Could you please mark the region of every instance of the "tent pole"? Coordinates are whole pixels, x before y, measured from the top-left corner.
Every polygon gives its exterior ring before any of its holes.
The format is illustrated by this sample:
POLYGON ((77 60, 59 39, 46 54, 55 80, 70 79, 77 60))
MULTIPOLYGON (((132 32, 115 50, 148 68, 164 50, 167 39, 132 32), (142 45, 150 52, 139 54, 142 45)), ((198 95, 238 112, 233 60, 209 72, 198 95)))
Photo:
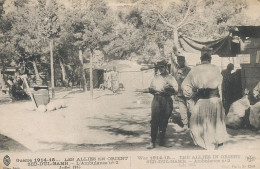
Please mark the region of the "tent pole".
POLYGON ((144 88, 144 81, 143 77, 144 79, 143 71, 141 72, 142 74, 142 88, 144 88))
POLYGON ((221 70, 223 70, 223 57, 221 57, 221 70))

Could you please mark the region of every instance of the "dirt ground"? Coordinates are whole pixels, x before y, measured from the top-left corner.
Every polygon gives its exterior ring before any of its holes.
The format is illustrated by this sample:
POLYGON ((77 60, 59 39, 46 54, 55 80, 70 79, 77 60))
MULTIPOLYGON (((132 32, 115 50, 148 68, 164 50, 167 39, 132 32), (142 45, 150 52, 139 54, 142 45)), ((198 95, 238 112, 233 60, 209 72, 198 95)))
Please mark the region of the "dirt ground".
MULTIPOLYGON (((69 92, 64 92, 57 95, 57 100, 61 100, 65 101, 67 107, 57 110, 44 113, 33 111, 33 107, 30 101, 7 103, 0 105, 0 152, 11 151, 25 152, 30 151, 78 151, 82 152, 87 151, 126 151, 137 150, 139 151, 146 150, 146 146, 150 140, 150 107, 152 96, 148 94, 142 94, 129 91, 122 91, 119 95, 114 95, 109 91, 101 91, 95 90, 93 99, 91 99, 89 92, 84 93, 79 91, 69 92)), ((234 130, 228 129, 229 139, 222 149, 235 149, 243 147, 247 149, 259 149, 260 135, 255 131, 247 129, 234 130)), ((149 151, 164 150, 200 150, 201 148, 194 145, 188 132, 182 132, 177 124, 169 123, 167 130, 167 139, 173 146, 169 148, 161 147, 157 146, 157 148, 149 151)))

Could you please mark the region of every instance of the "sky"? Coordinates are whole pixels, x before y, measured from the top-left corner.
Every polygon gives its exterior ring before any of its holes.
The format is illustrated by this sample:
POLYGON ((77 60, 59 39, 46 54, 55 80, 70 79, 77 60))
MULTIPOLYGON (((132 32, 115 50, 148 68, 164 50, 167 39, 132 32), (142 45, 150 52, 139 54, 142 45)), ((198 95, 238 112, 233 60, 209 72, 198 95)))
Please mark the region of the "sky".
POLYGON ((260 11, 259 13, 260 9, 260 2, 256 0, 247 0, 248 4, 248 11, 247 9, 246 13, 250 18, 255 19, 259 18, 260 16, 260 11))
MULTIPOLYGON (((260 18, 260 1, 256 0, 246 0, 248 4, 248 8, 245 12, 247 16, 249 16, 253 20, 259 18, 260 18)), ((110 7, 117 7, 113 9, 115 9, 121 6, 122 5, 131 5, 131 0, 104 0, 108 2, 110 7)), ((76 2, 83 1, 81 2, 88 1, 90 0, 56 0, 58 1, 61 3, 62 3, 67 7, 71 6, 71 2, 73 1, 76 2)), ((5 2, 6 12, 10 11, 11 4, 13 0, 9 0, 5 2)), ((181 0, 160 0, 158 1, 162 1, 165 6, 166 6, 171 2, 181 2, 181 0)), ((200 1, 202 0, 198 0, 200 1)))

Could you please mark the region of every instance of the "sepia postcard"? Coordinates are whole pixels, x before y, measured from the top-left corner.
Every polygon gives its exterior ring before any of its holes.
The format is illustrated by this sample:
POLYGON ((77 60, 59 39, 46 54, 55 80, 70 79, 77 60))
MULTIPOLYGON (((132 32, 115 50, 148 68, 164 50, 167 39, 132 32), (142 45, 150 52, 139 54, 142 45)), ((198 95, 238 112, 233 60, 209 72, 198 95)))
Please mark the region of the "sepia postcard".
POLYGON ((260 169, 260 163, 260 4, 260 0, 0 0, 0 158, 0 169, 112 169, 116 168, 131 169, 170 169, 174 168, 189 169, 260 169))

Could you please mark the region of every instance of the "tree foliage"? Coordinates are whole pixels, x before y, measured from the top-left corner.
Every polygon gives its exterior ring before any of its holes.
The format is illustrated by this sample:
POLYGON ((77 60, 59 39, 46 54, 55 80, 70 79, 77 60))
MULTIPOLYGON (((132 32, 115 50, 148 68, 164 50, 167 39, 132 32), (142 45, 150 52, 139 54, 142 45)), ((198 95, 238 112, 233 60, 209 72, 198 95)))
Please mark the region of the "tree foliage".
MULTIPOLYGON (((160 51, 160 56, 164 58, 168 56, 164 53, 166 41, 171 40, 176 46, 178 41, 178 35, 182 34, 199 40, 212 40, 227 35, 229 26, 240 25, 247 18, 242 10, 246 8, 247 6, 246 0, 207 0, 203 1, 197 0, 169 1, 166 5, 160 1, 153 1, 145 0, 133 7, 126 19, 128 23, 133 24, 135 28, 140 30, 145 38, 143 38, 145 47, 151 43, 155 43, 160 51), (175 31, 177 32, 177 36, 173 36, 175 31)), ((122 17, 121 13, 120 17, 122 17)))
MULTIPOLYGON (((166 58, 165 48, 168 41, 172 41, 176 43, 175 31, 181 34, 197 39, 210 40, 225 36, 228 32, 229 26, 252 24, 244 12, 247 7, 247 0, 194 0, 170 1, 132 0, 120 7, 115 9, 110 7, 107 1, 99 0, 91 0, 80 4, 73 3, 71 7, 66 7, 61 4, 62 2, 54 0, 11 0, 14 10, 5 13, 3 7, 6 1, 0 0, 0 56, 11 61, 15 60, 18 62, 30 62, 34 60, 45 64, 49 63, 49 44, 50 39, 54 39, 54 47, 55 63, 57 66, 61 62, 65 65, 68 75, 76 68, 79 63, 78 51, 83 49, 84 61, 87 62, 89 55, 88 51, 94 52, 96 50, 102 51, 105 61, 116 59, 129 59, 134 57, 141 62, 150 62, 153 58, 160 57, 166 58)), ((47 65, 44 69, 48 70, 47 65)), ((78 73, 74 73, 74 77, 78 73)))
POLYGON ((0 19, 1 17, 4 12, 3 6, 5 1, 6 0, 0 0, 0 19))

